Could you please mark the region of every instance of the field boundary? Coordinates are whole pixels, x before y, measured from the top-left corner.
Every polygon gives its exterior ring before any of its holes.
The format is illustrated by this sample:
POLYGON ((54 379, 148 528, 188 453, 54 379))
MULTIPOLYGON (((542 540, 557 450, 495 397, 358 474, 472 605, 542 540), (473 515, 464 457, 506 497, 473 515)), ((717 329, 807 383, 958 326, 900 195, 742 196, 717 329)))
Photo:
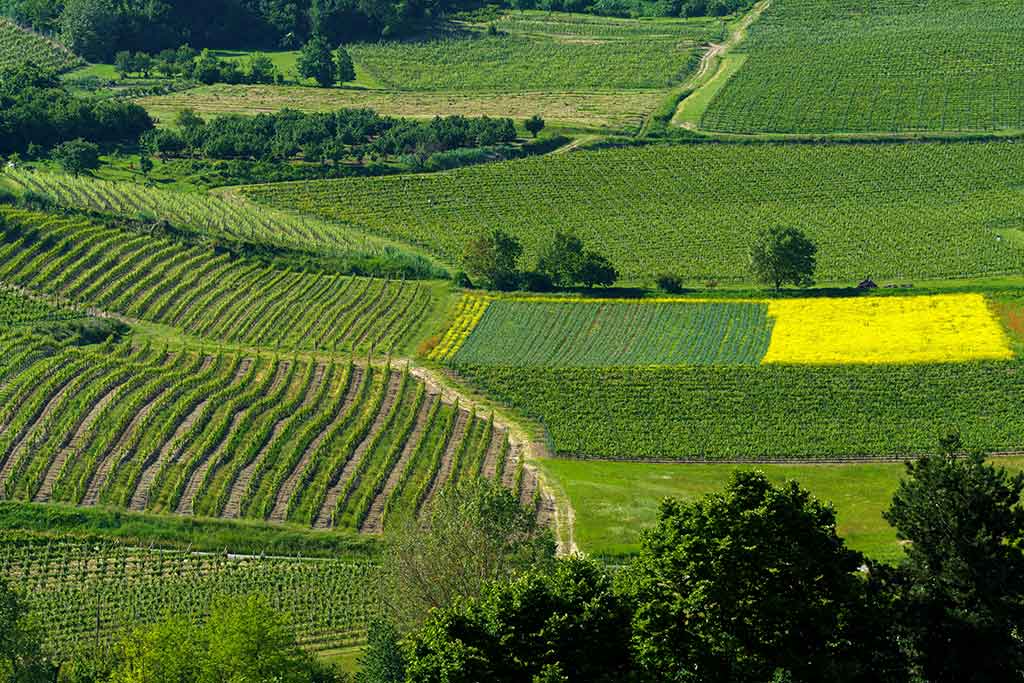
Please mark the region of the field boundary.
MULTIPOLYGON (((648 458, 636 456, 604 456, 559 452, 547 459, 556 460, 635 463, 640 464, 718 465, 797 465, 894 464, 903 463, 927 455, 939 455, 939 452, 921 452, 904 454, 832 456, 819 458, 807 457, 791 457, 775 456, 744 458, 710 458, 690 457, 668 458, 648 458)), ((1008 450, 1004 451, 985 452, 985 456, 991 458, 1024 457, 1024 450, 1008 450)), ((957 457, 968 457, 969 453, 959 453, 957 457)))

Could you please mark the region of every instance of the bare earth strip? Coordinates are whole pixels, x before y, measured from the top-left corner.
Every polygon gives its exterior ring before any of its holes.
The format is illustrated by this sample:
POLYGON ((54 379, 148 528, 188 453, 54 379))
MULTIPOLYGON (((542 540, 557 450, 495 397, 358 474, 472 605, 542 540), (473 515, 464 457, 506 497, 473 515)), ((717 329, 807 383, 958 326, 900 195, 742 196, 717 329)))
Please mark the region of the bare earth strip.
POLYGON ((136 101, 155 116, 169 120, 179 111, 188 107, 203 115, 271 113, 286 107, 308 112, 331 111, 342 108, 371 108, 385 115, 426 118, 456 114, 467 116, 489 115, 524 119, 539 113, 547 122, 589 127, 628 129, 637 128, 646 116, 664 97, 664 91, 652 90, 613 92, 533 92, 465 94, 434 92, 383 91, 350 89, 328 89, 288 86, 236 86, 220 84, 200 87, 176 93, 142 98, 136 101))
POLYGON ((331 526, 333 513, 339 497, 354 473, 370 445, 381 430, 398 396, 398 392, 401 385, 401 373, 392 371, 384 400, 366 436, 355 449, 351 456, 344 466, 342 472, 335 483, 330 488, 314 524, 315 528, 327 528, 331 526))
POLYGON ((460 410, 442 457, 442 461, 431 485, 429 492, 423 502, 424 510, 436 494, 447 482, 452 472, 454 456, 466 434, 470 426, 470 413, 465 410, 460 410))
POLYGON ((492 434, 491 442, 485 455, 485 459, 481 471, 482 476, 489 479, 494 479, 497 471, 498 459, 502 450, 506 437, 506 432, 495 425, 492 434))
POLYGON ((383 515, 386 502, 391 493, 396 487, 409 461, 418 448, 427 427, 427 419, 434 403, 439 397, 435 394, 430 394, 424 400, 416 417, 413 430, 405 444, 399 459, 389 474, 383 489, 374 499, 360 531, 366 533, 381 533, 383 529, 383 515))

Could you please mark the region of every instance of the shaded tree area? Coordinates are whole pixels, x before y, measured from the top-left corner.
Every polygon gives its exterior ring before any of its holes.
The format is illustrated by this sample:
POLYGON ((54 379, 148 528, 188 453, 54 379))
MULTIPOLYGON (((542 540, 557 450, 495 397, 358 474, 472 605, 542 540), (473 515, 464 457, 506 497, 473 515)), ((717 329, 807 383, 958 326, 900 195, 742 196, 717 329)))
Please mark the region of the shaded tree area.
POLYGON ((606 257, 596 251, 587 249, 581 239, 572 234, 556 232, 540 254, 535 270, 520 271, 519 261, 524 249, 517 238, 501 230, 496 230, 475 238, 467 244, 462 256, 463 268, 483 286, 501 291, 524 290, 541 292, 581 285, 589 289, 595 286, 611 286, 618 280, 618 272, 606 257))
POLYGON ((166 157, 191 156, 224 159, 236 158, 271 160, 283 160, 301 155, 311 161, 339 160, 349 156, 389 156, 421 153, 427 155, 437 152, 463 148, 472 148, 511 142, 516 139, 515 127, 511 119, 469 118, 459 116, 439 117, 427 122, 382 116, 370 109, 344 109, 331 113, 305 113, 293 110, 254 116, 231 115, 219 117, 208 122, 187 109, 179 114, 176 129, 156 129, 143 136, 142 143, 150 153, 166 157))
POLYGON ((48 149, 64 142, 81 138, 95 143, 134 141, 145 131, 153 128, 153 121, 141 106, 122 100, 93 100, 77 97, 61 85, 56 77, 31 64, 11 69, 0 70, 0 154, 23 153, 32 148, 48 149))

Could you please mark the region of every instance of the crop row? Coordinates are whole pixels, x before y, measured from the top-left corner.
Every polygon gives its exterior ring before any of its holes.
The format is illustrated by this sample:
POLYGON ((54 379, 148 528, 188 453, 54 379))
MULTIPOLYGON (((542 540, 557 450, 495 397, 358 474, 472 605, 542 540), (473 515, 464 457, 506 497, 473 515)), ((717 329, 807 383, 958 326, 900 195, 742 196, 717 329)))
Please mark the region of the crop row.
POLYGON ((356 223, 377 234, 418 245, 453 262, 460 258, 466 241, 497 226, 519 237, 525 248, 524 267, 529 267, 556 230, 574 232, 591 247, 605 253, 627 279, 639 279, 670 271, 692 279, 748 279, 749 247, 758 231, 773 226, 802 228, 818 245, 818 278, 824 280, 858 281, 869 274, 876 278, 963 277, 1020 271, 1024 263, 1019 234, 1024 225, 1024 145, 1011 142, 884 145, 680 145, 585 152, 484 165, 443 173, 277 184, 248 188, 246 193, 261 201, 356 223))
POLYGON ((36 212, 2 209, 7 224, 0 228, 0 281, 105 310, 178 327, 189 334, 215 340, 282 348, 389 353, 401 347, 434 305, 430 284, 280 270, 220 254, 209 248, 184 246, 173 240, 102 227, 83 219, 57 217, 36 212))
POLYGON ((704 128, 722 131, 800 133, 843 131, 986 130, 1024 127, 1024 105, 1019 97, 1024 71, 1024 45, 1020 39, 1024 26, 1024 6, 1016 0, 941 2, 872 2, 854 12, 847 0, 777 0, 750 31, 749 59, 712 102, 701 123, 704 128))
POLYGON ((632 303, 499 301, 492 303, 453 358, 455 364, 539 366, 572 366, 758 364, 768 347, 772 327, 764 303, 632 303))
POLYGON ((212 604, 223 598, 259 595, 288 616, 300 641, 313 651, 335 648, 362 638, 370 621, 381 613, 383 604, 375 565, 336 560, 305 560, 294 558, 243 557, 133 548, 121 545, 97 545, 67 541, 25 544, 0 540, 0 575, 24 594, 49 646, 56 653, 67 654, 118 634, 124 628, 156 620, 169 611, 198 620, 207 614, 212 604))
POLYGON ((63 46, 50 39, 19 26, 8 18, 0 17, 0 68, 12 67, 31 62, 42 68, 57 72, 67 71, 84 63, 82 59, 63 46))
POLYGON ((507 466, 502 431, 429 393, 423 383, 398 370, 264 356, 249 357, 128 345, 56 348, 51 344, 34 345, 32 336, 11 333, 0 340, 0 498, 114 506, 143 511, 248 518, 368 531, 382 531, 388 511, 417 512, 434 490, 464 476, 502 478, 507 466), (469 425, 456 435, 456 417, 469 425))
POLYGON ((612 457, 717 459, 902 455, 935 451, 940 436, 959 429, 968 447, 992 450, 1020 450, 1024 445, 1024 415, 1020 410, 1020 397, 1024 391, 1024 367, 1019 361, 904 365, 778 366, 698 366, 667 368, 581 368, 458 366, 460 373, 486 392, 545 422, 559 453, 612 457))
POLYGON ((227 238, 342 255, 354 250, 363 253, 380 253, 386 248, 381 242, 355 232, 337 224, 254 205, 235 195, 220 196, 170 191, 129 182, 106 181, 96 178, 20 170, 7 170, 7 175, 28 190, 47 197, 61 205, 148 220, 160 219, 214 238, 227 238))

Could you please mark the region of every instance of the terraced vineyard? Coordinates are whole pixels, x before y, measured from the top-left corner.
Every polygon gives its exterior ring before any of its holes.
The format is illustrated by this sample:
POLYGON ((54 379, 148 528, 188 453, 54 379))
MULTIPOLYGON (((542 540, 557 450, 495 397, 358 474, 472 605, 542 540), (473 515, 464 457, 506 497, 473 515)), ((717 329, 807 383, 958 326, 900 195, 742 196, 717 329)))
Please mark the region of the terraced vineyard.
POLYGON ((1018 405, 1024 388, 1024 368, 1020 361, 910 365, 730 366, 571 368, 459 365, 458 372, 477 386, 546 423, 559 453, 619 458, 734 459, 900 455, 933 451, 938 437, 957 427, 970 448, 1017 451, 1024 447, 1024 419, 1018 405))
POLYGON ((1024 73, 1024 6, 1018 0, 924 0, 775 0, 751 30, 746 49, 750 57, 713 101, 700 122, 703 128, 717 131, 803 133, 855 131, 966 130, 1024 129, 1024 111, 1019 90, 1024 73))
POLYGON ((301 644, 314 651, 336 648, 362 638, 370 621, 383 611, 375 565, 345 561, 230 556, 147 549, 22 535, 0 537, 0 576, 22 587, 34 617, 41 621, 47 646, 55 653, 69 655, 119 634, 122 629, 159 618, 169 611, 200 620, 215 602, 226 597, 265 596, 273 607, 287 615, 301 644))
POLYGON ((27 298, 17 292, 0 289, 0 330, 7 331, 16 328, 33 326, 42 323, 54 322, 78 319, 86 316, 83 312, 72 307, 52 305, 46 302, 27 298))
POLYGON ((491 303, 477 325, 452 358, 454 363, 472 365, 600 367, 622 365, 667 365, 758 364, 767 350, 772 326, 767 314, 768 306, 760 303, 603 302, 597 301, 568 301, 500 300, 491 303))
POLYGON ((840 145, 706 145, 660 146, 577 153, 479 166, 445 173, 253 186, 244 193, 260 201, 356 223, 375 234, 414 243, 452 262, 459 261, 465 241, 499 225, 518 236, 525 246, 524 266, 532 266, 540 248, 555 230, 571 231, 608 256, 628 280, 645 279, 662 272, 677 272, 693 280, 747 280, 748 248, 758 230, 771 226, 799 227, 818 243, 819 281, 858 281, 868 274, 880 279, 955 278, 1022 271, 1024 262, 1024 144, 995 142, 972 144, 840 145))
POLYGON ((134 183, 107 181, 95 178, 22 170, 8 170, 5 176, 29 190, 49 198, 60 205, 115 214, 133 218, 161 219, 214 238, 223 237, 252 242, 273 244, 330 254, 342 254, 353 251, 379 253, 389 246, 384 243, 336 224, 257 206, 231 195, 224 198, 212 195, 188 194, 146 187, 134 183))
POLYGON ((348 48, 355 62, 386 87, 402 90, 468 92, 493 91, 512 92, 562 90, 567 91, 598 90, 664 89, 683 80, 696 60, 696 46, 722 35, 722 22, 714 19, 671 21, 575 20, 570 16, 532 12, 525 15, 516 14, 495 23, 505 34, 493 36, 479 30, 483 26, 461 26, 441 37, 415 41, 352 44, 348 48))
POLYGON ((22 27, 5 17, 0 17, 0 69, 31 62, 45 69, 59 72, 66 71, 84 64, 83 60, 59 43, 22 27))
POLYGON ((167 324, 199 337, 233 343, 297 349, 387 353, 402 349, 436 304, 431 283, 377 279, 283 270, 231 258, 208 247, 190 247, 169 239, 106 228, 82 218, 64 218, 36 212, 0 207, 6 225, 0 226, 0 281, 132 317, 167 324))
POLYGON ((486 476, 499 479, 518 492, 525 504, 537 504, 535 477, 512 451, 504 428, 446 402, 405 371, 291 357, 246 356, 159 349, 150 346, 58 347, 44 339, 16 334, 0 338, 0 495, 4 499, 122 507, 133 510, 288 522, 315 527, 380 532, 391 517, 420 511, 440 487, 467 477, 486 476))

